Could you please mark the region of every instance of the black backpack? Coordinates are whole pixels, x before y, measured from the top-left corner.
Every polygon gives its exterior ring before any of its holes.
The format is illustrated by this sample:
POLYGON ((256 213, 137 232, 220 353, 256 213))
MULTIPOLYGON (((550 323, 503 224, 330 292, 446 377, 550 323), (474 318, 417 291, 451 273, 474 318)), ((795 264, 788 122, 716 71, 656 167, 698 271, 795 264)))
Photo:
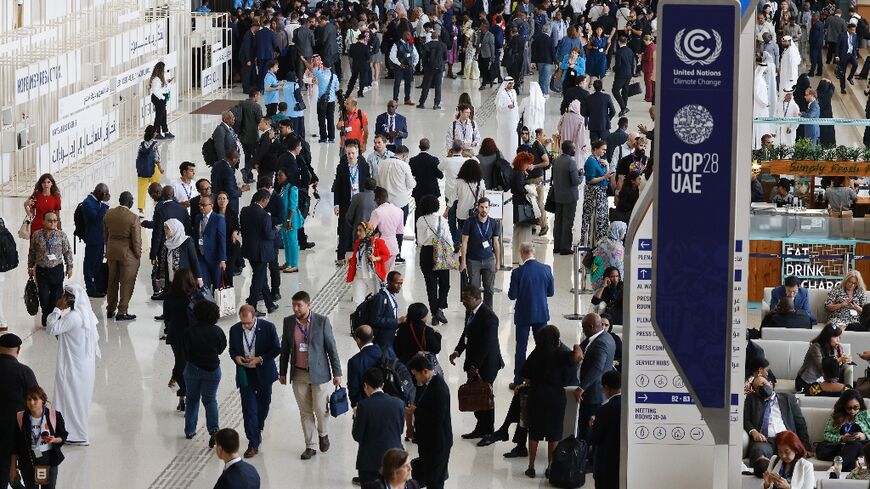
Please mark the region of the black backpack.
POLYGON ((383 374, 384 380, 383 390, 387 394, 402 400, 406 406, 415 401, 416 389, 414 379, 405 365, 394 356, 390 356, 388 349, 382 348, 382 355, 377 366, 383 374))
POLYGON ((216 151, 215 145, 215 141, 211 137, 203 143, 201 151, 205 164, 210 167, 216 162, 217 162, 219 158, 216 151))
POLYGON ((85 202, 83 201, 76 205, 74 213, 74 229, 73 236, 78 238, 84 241, 86 236, 87 228, 87 224, 84 213, 84 208, 85 202))
POLYGON ((494 184, 494 190, 499 190, 507 192, 511 190, 511 183, 513 171, 509 162, 500 156, 495 161, 491 169, 492 175, 492 181, 494 184))
POLYGON ((372 304, 372 300, 375 294, 368 294, 362 303, 358 305, 354 312, 350 314, 350 329, 351 336, 354 336, 356 328, 363 325, 368 324, 370 315, 369 312, 372 304))
POLYGON ((572 434, 570 436, 559 442, 553 454, 553 459, 550 465, 550 473, 549 480, 550 484, 556 487, 567 489, 574 489, 585 485, 586 462, 588 449, 587 441, 575 438, 572 434))
POLYGON ((16 268, 19 263, 19 257, 15 241, 10 231, 6 228, 5 223, 1 218, 0 221, 0 272, 6 272, 16 268))

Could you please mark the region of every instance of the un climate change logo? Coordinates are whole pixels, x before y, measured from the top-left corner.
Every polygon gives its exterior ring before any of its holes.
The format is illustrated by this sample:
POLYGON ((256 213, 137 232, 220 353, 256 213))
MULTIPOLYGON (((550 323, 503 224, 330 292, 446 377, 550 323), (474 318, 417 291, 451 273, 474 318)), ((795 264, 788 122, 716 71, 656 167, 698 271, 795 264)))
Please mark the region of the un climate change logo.
POLYGON ((716 61, 722 52, 722 40, 720 34, 715 30, 694 29, 686 33, 686 29, 681 29, 677 34, 675 38, 675 54, 682 62, 688 65, 709 65, 716 61), (715 42, 715 46, 711 48, 707 45, 712 38, 715 42))

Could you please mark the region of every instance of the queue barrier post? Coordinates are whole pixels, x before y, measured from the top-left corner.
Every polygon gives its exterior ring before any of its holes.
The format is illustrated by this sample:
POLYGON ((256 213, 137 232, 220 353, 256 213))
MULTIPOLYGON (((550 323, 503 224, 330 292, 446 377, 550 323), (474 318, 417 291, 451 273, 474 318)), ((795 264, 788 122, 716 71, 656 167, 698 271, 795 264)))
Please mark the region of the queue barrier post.
POLYGON ((572 259, 573 265, 573 287, 571 291, 573 295, 573 313, 564 315, 564 318, 570 320, 581 320, 582 316, 580 312, 580 292, 586 290, 585 283, 587 278, 585 267, 581 267, 580 258, 581 254, 585 251, 589 251, 588 247, 581 246, 579 243, 573 246, 574 251, 572 259))

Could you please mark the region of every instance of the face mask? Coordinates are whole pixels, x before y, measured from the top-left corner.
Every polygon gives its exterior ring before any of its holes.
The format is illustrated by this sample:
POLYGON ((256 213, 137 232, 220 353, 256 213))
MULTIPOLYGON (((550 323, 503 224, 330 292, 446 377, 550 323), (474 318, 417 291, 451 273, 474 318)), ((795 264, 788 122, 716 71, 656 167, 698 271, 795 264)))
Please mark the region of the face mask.
POLYGON ((766 384, 757 389, 757 394, 766 400, 773 396, 774 392, 773 387, 768 384, 766 384))

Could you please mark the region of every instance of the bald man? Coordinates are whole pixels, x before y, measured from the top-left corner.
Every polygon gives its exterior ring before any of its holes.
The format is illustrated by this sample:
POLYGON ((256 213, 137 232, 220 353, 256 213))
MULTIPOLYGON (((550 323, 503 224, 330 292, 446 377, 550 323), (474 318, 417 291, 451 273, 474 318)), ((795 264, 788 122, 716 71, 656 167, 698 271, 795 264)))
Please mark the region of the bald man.
POLYGON ((600 315, 593 313, 589 313, 582 319, 582 329, 586 339, 580 345, 583 351, 583 357, 579 372, 579 386, 575 391, 575 396, 580 405, 580 413, 578 427, 578 438, 589 440, 589 421, 604 401, 604 396, 601 384, 601 379, 605 372, 612 370, 616 346, 612 336, 606 333, 600 315))

